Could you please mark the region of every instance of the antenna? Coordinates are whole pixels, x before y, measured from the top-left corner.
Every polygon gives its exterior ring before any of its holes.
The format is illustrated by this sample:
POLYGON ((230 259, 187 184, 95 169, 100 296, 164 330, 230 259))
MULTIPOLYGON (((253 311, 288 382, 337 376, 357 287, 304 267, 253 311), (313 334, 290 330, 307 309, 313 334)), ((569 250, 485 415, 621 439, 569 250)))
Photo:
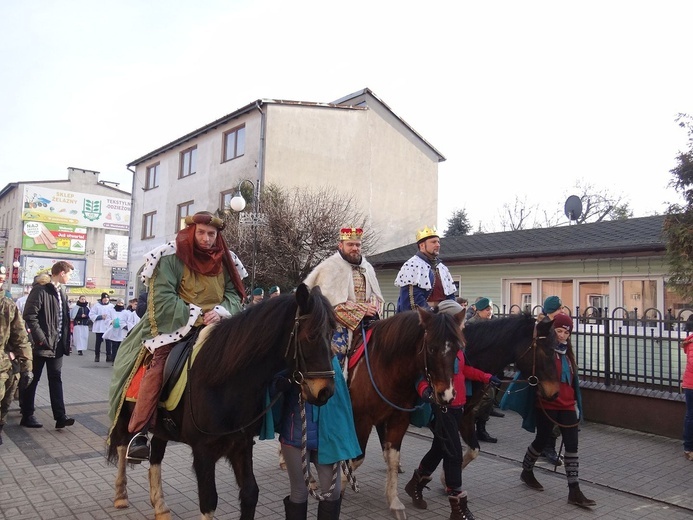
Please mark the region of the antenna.
POLYGON ((565 215, 570 219, 568 220, 577 222, 582 213, 582 203, 580 198, 576 195, 572 195, 567 198, 565 204, 564 209, 565 215))

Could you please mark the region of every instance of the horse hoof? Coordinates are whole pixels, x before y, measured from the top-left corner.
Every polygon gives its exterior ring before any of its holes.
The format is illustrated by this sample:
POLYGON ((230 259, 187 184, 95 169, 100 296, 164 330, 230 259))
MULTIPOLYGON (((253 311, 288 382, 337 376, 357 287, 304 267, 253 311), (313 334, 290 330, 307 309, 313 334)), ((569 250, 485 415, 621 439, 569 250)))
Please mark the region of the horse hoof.
POLYGON ((398 520, 406 520, 407 516, 405 510, 403 509, 391 509, 391 511, 394 517, 398 520))
POLYGON ((114 502, 114 507, 117 509, 124 509, 129 507, 129 503, 127 498, 122 498, 120 499, 116 499, 114 502))
POLYGON ((166 511, 168 512, 164 512, 155 514, 155 520, 172 520, 172 517, 170 511, 166 511))

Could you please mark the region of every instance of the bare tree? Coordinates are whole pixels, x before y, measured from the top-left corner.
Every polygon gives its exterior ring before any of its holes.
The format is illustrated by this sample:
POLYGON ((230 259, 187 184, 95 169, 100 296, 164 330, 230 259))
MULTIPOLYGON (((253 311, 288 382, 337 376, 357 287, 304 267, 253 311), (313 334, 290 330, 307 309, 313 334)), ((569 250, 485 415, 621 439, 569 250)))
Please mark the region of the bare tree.
MULTIPOLYGON (((364 214, 356 208, 353 196, 330 188, 298 188, 287 190, 277 185, 269 184, 262 190, 260 211, 266 216, 266 224, 255 228, 239 223, 239 213, 227 212, 222 215, 228 225, 223 232, 228 244, 240 258, 250 273, 252 268, 253 252, 255 247, 255 286, 266 288, 276 284, 284 290, 289 290, 297 286, 316 265, 336 251, 339 229, 346 225, 365 228, 366 220, 364 214)), ((364 236, 364 255, 369 252, 376 239, 376 232, 368 229, 364 236)), ((252 211, 250 203, 245 211, 252 211)))
POLYGON ((576 222, 581 223, 631 218, 634 212, 629 208, 629 204, 625 199, 623 194, 615 194, 611 192, 606 188, 600 189, 589 183, 583 180, 579 180, 575 186, 580 192, 579 196, 582 203, 582 214, 576 222))
MULTIPOLYGON (((530 225, 530 220, 537 209, 537 205, 530 205, 527 200, 526 196, 521 200, 517 195, 513 203, 505 203, 499 213, 501 227, 503 231, 514 231, 536 226, 530 225)), ((535 222, 532 220, 532 224, 535 222)))

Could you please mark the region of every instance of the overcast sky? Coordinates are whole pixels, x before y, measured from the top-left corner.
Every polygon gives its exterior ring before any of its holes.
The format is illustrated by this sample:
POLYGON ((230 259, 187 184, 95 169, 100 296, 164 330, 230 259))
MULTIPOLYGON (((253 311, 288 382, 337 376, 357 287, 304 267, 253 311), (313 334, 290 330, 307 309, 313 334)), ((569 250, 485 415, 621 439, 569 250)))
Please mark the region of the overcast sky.
POLYGON ((132 180, 125 164, 258 98, 329 102, 367 86, 448 159, 440 164, 438 225, 442 229, 454 209, 465 209, 474 227, 499 230, 499 211, 518 197, 552 212, 559 212, 578 179, 625 198, 639 217, 661 212, 679 196, 668 186, 677 153, 686 147, 686 134, 674 122, 677 112, 693 113, 693 74, 690 32, 692 0, 666 1, 442 1, 426 2, 392 1, 347 2, 258 0, 254 1, 153 1, 3 0, 0 4, 0 183, 66 178, 68 165, 102 172, 99 179, 119 182, 129 192, 132 180))

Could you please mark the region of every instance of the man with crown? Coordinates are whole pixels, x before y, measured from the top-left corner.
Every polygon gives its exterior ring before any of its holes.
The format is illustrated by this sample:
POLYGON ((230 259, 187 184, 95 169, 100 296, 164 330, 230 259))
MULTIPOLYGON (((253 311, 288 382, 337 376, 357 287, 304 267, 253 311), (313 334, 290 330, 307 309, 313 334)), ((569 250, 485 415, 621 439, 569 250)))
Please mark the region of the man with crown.
POLYGON ((377 317, 384 302, 373 267, 361 254, 363 229, 348 227, 340 230, 338 251, 315 267, 304 281, 309 287, 319 286, 323 294, 334 307, 338 323, 333 338, 333 347, 341 364, 349 346, 354 332, 364 319, 372 319, 377 317))
POLYGON ((395 280, 395 285, 401 289, 397 305, 397 312, 412 310, 421 307, 427 310, 431 310, 437 306, 439 302, 449 299, 454 300, 457 289, 447 267, 438 258, 440 247, 440 239, 435 227, 426 227, 416 233, 418 252, 403 264, 395 280))

